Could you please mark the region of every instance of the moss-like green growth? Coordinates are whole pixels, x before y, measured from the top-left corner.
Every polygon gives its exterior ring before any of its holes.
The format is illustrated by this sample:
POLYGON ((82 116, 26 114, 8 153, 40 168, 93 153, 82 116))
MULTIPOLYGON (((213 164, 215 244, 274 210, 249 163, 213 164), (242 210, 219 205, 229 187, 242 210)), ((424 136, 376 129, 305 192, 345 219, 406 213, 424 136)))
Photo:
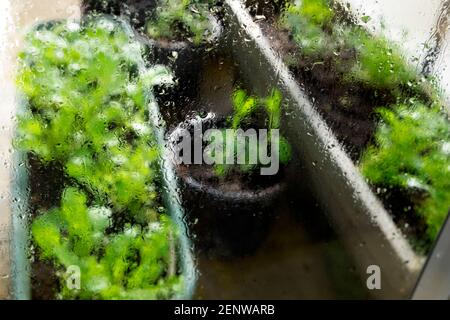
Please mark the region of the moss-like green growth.
POLYGON ((330 2, 327 0, 303 0, 300 5, 294 5, 288 6, 287 11, 291 14, 298 15, 306 19, 310 23, 318 26, 323 28, 328 25, 331 21, 334 15, 334 11, 330 6, 330 2))
POLYGON ((424 219, 428 227, 427 232, 429 239, 435 239, 450 208, 450 123, 442 113, 436 108, 430 108, 419 103, 410 106, 399 105, 391 109, 380 109, 379 111, 382 121, 376 133, 376 144, 368 148, 362 159, 361 168, 363 173, 371 183, 389 188, 395 187, 404 190, 415 191, 416 195, 413 199, 416 205, 416 210, 424 219))
MULTIPOLYGON (((240 145, 241 139, 238 139, 238 129, 242 129, 246 127, 255 125, 262 120, 257 115, 263 113, 263 127, 268 129, 267 143, 270 141, 271 131, 280 128, 282 97, 281 92, 277 89, 273 89, 268 97, 264 98, 258 98, 253 96, 249 96, 245 90, 241 89, 236 89, 232 96, 233 114, 228 120, 228 122, 235 135, 233 142, 234 148, 227 148, 227 138, 226 140, 227 129, 223 129, 223 154, 215 155, 216 159, 218 157, 222 158, 225 164, 227 159, 236 159, 240 151, 244 150, 245 158, 244 163, 238 165, 224 164, 215 164, 215 173, 220 177, 224 177, 233 170, 237 170, 243 173, 251 173, 262 166, 258 148, 265 146, 260 146, 260 142, 252 141, 244 139, 244 146, 240 145), (256 163, 250 163, 250 154, 257 154, 256 163)), ((292 152, 290 144, 284 137, 280 135, 277 147, 278 151, 278 158, 281 164, 285 165, 290 161, 292 152)), ((271 150, 276 150, 273 145, 271 150)))
POLYGON ((416 84, 418 76, 413 67, 409 66, 405 59, 400 53, 400 49, 396 46, 382 37, 375 37, 367 33, 364 29, 353 27, 348 38, 349 47, 355 48, 357 53, 357 61, 350 73, 356 81, 364 82, 368 86, 378 89, 390 89, 394 95, 400 95, 403 88, 416 84))
POLYGON ((27 100, 27 110, 18 117, 18 136, 15 143, 19 148, 35 155, 43 165, 57 163, 78 187, 84 189, 83 193, 70 188, 65 191, 61 207, 45 213, 33 223, 32 234, 44 258, 52 260, 57 267, 80 266, 82 273, 82 290, 74 294, 67 291, 61 278, 62 296, 67 297, 119 299, 133 297, 137 298, 168 297, 167 285, 177 283, 176 276, 166 284, 163 257, 167 256, 168 230, 173 228, 168 218, 161 213, 158 187, 159 167, 159 152, 148 117, 148 108, 153 100, 152 86, 171 83, 171 74, 162 65, 145 69, 140 44, 127 34, 125 26, 115 20, 100 18, 79 23, 59 22, 40 27, 28 34, 25 49, 20 55, 21 61, 17 83, 27 100), (117 229, 124 228, 123 221, 130 221, 129 229, 134 232, 116 233, 117 229), (113 254, 121 247, 130 249, 127 257, 113 254), (97 207, 87 208, 84 192, 97 207), (149 223, 158 224, 161 231, 150 230, 149 223), (126 264, 118 274, 114 269, 122 264, 126 264), (109 225, 114 225, 111 233, 105 228, 109 225), (106 218, 102 213, 109 212, 106 218))
POLYGON ((210 6, 217 1, 213 0, 157 0, 158 4, 154 15, 147 23, 147 32, 150 37, 155 38, 164 38, 170 40, 178 40, 179 37, 187 38, 191 38, 193 43, 197 45, 201 43, 205 38, 211 35, 213 27, 209 18, 209 14, 210 6))
POLYGON ((281 24, 288 29, 295 42, 296 42, 301 49, 303 54, 310 57, 316 56, 330 51, 330 49, 326 47, 334 43, 329 39, 330 37, 324 31, 329 25, 333 16, 333 11, 327 4, 326 0, 321 1, 315 0, 307 0, 300 5, 288 4, 281 19, 281 24))

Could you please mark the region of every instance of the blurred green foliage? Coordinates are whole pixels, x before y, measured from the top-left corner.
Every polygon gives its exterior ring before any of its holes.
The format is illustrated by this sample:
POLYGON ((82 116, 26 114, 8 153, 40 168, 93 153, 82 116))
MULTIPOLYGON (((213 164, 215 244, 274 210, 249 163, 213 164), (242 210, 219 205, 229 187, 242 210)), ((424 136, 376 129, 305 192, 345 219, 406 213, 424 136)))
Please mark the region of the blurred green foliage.
POLYGON ((67 269, 72 266, 78 266, 80 270, 80 289, 75 290, 68 285, 62 274, 61 289, 58 298, 69 299, 162 299, 169 298, 180 288, 180 277, 166 273, 173 258, 170 254, 169 239, 176 236, 174 227, 169 219, 165 216, 143 228, 136 225, 125 225, 122 232, 109 234, 105 231, 112 223, 112 213, 110 208, 97 206, 87 207, 87 196, 78 190, 70 187, 64 190, 60 208, 53 209, 37 218, 32 225, 33 238, 41 251, 41 258, 50 260, 67 269))
POLYGON ((417 81, 417 76, 413 68, 408 65, 397 47, 380 36, 375 37, 366 31, 363 27, 351 24, 342 23, 337 17, 339 16, 335 11, 331 0, 303 0, 296 3, 289 3, 286 8, 281 18, 281 24, 288 30, 300 49, 302 55, 312 63, 325 60, 332 62, 337 71, 346 74, 342 77, 342 81, 361 82, 375 89, 390 91, 395 95, 399 95, 404 87, 409 86, 417 81), (355 58, 351 61, 345 58, 347 52, 354 52, 355 58))
POLYGON ((399 105, 389 109, 382 108, 377 111, 382 119, 375 136, 375 144, 369 147, 363 156, 361 163, 361 169, 363 173, 373 184, 389 188, 395 187, 413 192, 417 195, 413 198, 416 206, 416 210, 423 218, 428 226, 427 233, 430 240, 435 239, 445 219, 450 208, 450 125, 445 115, 437 108, 431 108, 420 103, 415 103, 411 105, 399 105))
MULTIPOLYGON (((142 58, 142 46, 125 32, 126 26, 114 20, 100 17, 95 19, 87 19, 81 24, 73 22, 55 22, 39 27, 28 34, 24 51, 20 55, 20 66, 17 83, 27 102, 27 108, 18 118, 16 147, 36 155, 43 165, 61 164, 65 174, 87 193, 89 201, 101 209, 86 207, 86 195, 71 188, 66 189, 60 208, 44 213, 33 223, 32 233, 43 258, 50 259, 59 267, 78 265, 82 271, 82 290, 75 295, 80 298, 103 298, 107 299, 168 297, 172 287, 180 282, 180 278, 165 279, 168 240, 167 235, 173 227, 168 218, 160 211, 158 186, 159 170, 159 148, 154 138, 153 129, 149 124, 149 107, 155 106, 151 87, 172 83, 171 73, 163 66, 145 67, 142 58), (105 229, 114 221, 130 221, 129 232, 105 229), (160 232, 149 228, 149 223, 159 224, 160 232), (93 213, 108 212, 107 217, 93 213), (130 256, 123 255, 129 246, 130 256), (113 271, 123 264, 122 271, 113 271)), ((62 280, 62 296, 76 297, 66 290, 62 280)))
POLYGON ((356 49, 357 55, 357 61, 351 70, 351 74, 354 79, 377 89, 385 89, 389 90, 395 95, 401 95, 404 88, 411 86, 417 82, 418 75, 401 54, 398 48, 384 38, 371 35, 361 28, 353 28, 348 34, 349 46, 356 49))
POLYGON ((197 45, 206 39, 212 32, 213 27, 209 19, 210 13, 210 8, 217 0, 157 0, 157 7, 153 16, 147 23, 147 32, 150 37, 155 38, 164 38, 170 40, 178 40, 179 37, 186 38, 191 38, 192 42, 197 45))

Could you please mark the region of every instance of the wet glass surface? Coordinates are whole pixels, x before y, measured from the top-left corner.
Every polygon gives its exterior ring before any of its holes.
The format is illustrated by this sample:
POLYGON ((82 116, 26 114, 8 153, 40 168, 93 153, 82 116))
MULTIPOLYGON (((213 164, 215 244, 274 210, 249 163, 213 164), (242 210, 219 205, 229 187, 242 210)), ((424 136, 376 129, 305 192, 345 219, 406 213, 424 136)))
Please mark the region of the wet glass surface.
POLYGON ((5 84, 0 119, 1 165, 0 179, 0 298, 68 299, 361 299, 409 297, 425 260, 435 242, 450 208, 450 130, 445 82, 448 2, 433 1, 428 8, 414 8, 404 20, 393 23, 390 15, 399 7, 381 3, 364 6, 358 1, 304 0, 300 1, 128 0, 60 0, 51 6, 45 1, 8 0, 1 3, 0 46, 0 75, 5 84), (382 289, 371 290, 367 282, 372 266, 381 267, 382 289), (423 16, 421 27, 402 39, 399 25, 408 29, 415 16, 423 16), (270 165, 275 165, 275 172, 262 174, 270 165), (431 10, 441 11, 436 24, 431 10), (214 141, 204 137, 211 130, 214 141), (207 148, 220 141, 219 148, 207 148))

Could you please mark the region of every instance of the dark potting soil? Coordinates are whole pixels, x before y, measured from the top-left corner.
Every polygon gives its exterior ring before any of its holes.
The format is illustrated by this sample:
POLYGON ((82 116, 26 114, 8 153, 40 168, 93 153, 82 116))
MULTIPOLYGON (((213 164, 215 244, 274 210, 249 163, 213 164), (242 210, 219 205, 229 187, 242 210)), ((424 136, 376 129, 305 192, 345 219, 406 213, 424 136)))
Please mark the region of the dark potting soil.
MULTIPOLYGON (((82 11, 84 15, 93 14, 103 14, 126 17, 130 22, 134 29, 144 35, 147 22, 150 19, 155 15, 155 9, 160 10, 162 9, 157 8, 158 0, 128 0, 124 1, 120 0, 110 0, 106 1, 92 0, 83 0, 82 7, 82 11)), ((176 38, 170 40, 162 39, 161 42, 180 41, 191 35, 180 25, 174 25, 173 28, 176 38)))
POLYGON ((396 224, 409 241, 415 251, 421 254, 426 255, 433 246, 433 242, 426 236, 427 228, 426 222, 421 216, 416 213, 413 199, 421 199, 421 195, 417 193, 408 193, 397 188, 376 188, 377 193, 383 202, 384 206, 391 216, 396 224))
MULTIPOLYGON (((30 193, 29 204, 31 219, 36 218, 41 213, 59 205, 61 198, 64 185, 66 185, 68 179, 64 177, 62 168, 53 163, 44 165, 31 154, 28 158, 29 182, 30 193)), ((51 262, 39 259, 39 249, 35 248, 35 252, 29 252, 32 256, 31 271, 31 295, 32 299, 41 300, 50 300, 55 299, 59 286, 59 281, 55 273, 55 270, 51 262)))

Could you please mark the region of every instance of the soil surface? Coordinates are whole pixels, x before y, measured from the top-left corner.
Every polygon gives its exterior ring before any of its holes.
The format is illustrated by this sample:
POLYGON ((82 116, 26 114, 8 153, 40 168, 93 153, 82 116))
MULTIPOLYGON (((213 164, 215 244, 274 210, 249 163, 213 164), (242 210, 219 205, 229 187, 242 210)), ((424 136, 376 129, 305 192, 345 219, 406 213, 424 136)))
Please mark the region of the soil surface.
POLYGON ((284 173, 283 168, 281 168, 279 173, 273 176, 261 176, 258 171, 254 174, 249 175, 243 174, 238 171, 231 171, 230 174, 225 177, 219 177, 215 174, 213 166, 203 165, 183 165, 176 168, 180 176, 190 176, 206 186, 212 187, 220 192, 257 192, 282 181, 283 181, 284 173))

